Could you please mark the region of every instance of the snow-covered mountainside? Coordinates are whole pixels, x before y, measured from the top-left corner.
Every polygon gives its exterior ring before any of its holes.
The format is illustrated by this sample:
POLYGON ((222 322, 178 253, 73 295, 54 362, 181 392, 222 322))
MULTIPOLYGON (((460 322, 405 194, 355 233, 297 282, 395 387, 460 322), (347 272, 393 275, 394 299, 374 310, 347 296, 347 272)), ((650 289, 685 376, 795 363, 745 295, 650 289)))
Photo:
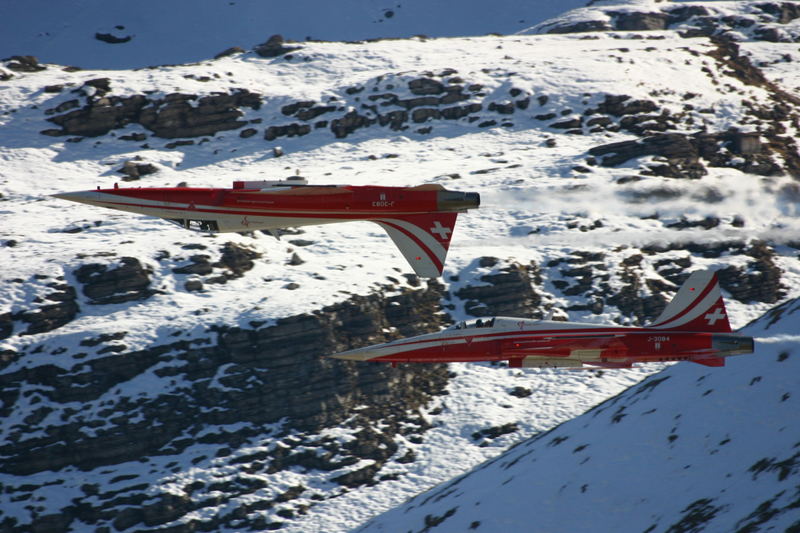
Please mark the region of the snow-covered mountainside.
POLYGON ((49 0, 27 0, 23 2, 4 2, 0 22, 0 58, 16 54, 34 55, 44 62, 95 68, 121 69, 202 61, 231 47, 251 48, 275 33, 294 41, 319 40, 350 41, 379 38, 407 38, 418 35, 436 37, 475 36, 493 33, 508 34, 518 32, 587 2, 580 0, 496 0, 489 6, 479 0, 340 0, 333 2, 310 0, 279 2, 264 0, 172 0, 167 4, 152 0, 134 3, 123 0, 84 0, 65 2, 53 2, 49 0))
MULTIPOLYGON (((0 482, 0 530, 219 530, 348 531, 397 504, 498 454, 515 442, 553 428, 664 368, 653 366, 616 372, 520 371, 492 365, 402 365, 397 368, 324 359, 325 354, 441 328, 468 316, 501 315, 639 324, 656 317, 690 270, 717 268, 733 326, 740 327, 781 302, 800 296, 800 157, 797 148, 800 75, 798 43, 767 40, 760 27, 793 39, 800 19, 785 2, 678 3, 702 20, 702 32, 687 31, 691 16, 653 31, 635 17, 624 26, 563 28, 589 11, 552 19, 525 35, 345 42, 285 42, 275 37, 256 47, 189 64, 127 70, 82 70, 15 55, 0 62, 0 482), (187 232, 162 221, 56 200, 52 193, 106 186, 229 186, 232 180, 281 178, 299 172, 314 184, 442 184, 451 189, 480 192, 483 206, 459 218, 442 279, 418 280, 382 230, 369 222, 285 230, 280 241, 259 232, 211 236, 187 232)), ((621 20, 608 9, 671 11, 677 4, 602 5, 591 11, 611 24, 621 20)))
POLYGON ((756 338, 756 354, 734 358, 719 373, 686 363, 675 365, 553 430, 524 441, 468 473, 418 496, 368 523, 358 532, 397 531, 459 532, 490 531, 592 532, 597 531, 798 531, 800 527, 800 445, 798 379, 800 372, 800 300, 795 299, 778 307, 741 331, 756 338))

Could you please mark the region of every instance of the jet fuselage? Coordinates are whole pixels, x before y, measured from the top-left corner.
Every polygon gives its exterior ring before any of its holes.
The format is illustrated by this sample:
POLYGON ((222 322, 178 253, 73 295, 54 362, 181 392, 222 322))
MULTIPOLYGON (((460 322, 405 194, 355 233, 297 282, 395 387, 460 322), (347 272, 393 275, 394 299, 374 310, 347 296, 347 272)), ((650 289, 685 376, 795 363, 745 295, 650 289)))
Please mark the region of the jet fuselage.
POLYGON ((183 187, 125 188, 119 187, 55 194, 57 198, 165 219, 187 229, 211 232, 238 232, 264 230, 274 233, 276 229, 352 221, 372 221, 384 228, 418 275, 433 278, 441 274, 458 213, 479 207, 480 199, 478 193, 450 191, 437 184, 408 187, 331 185, 309 186, 302 177, 274 181, 236 181, 231 188, 205 188, 183 187))

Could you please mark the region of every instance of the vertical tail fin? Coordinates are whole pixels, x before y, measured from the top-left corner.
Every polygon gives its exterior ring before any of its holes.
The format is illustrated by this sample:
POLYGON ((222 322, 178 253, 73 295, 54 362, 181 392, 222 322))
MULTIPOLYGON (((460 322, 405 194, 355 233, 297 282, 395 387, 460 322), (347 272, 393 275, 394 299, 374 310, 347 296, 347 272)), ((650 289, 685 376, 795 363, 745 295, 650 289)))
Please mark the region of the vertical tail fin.
POLYGON ((725 332, 731 332, 726 309, 721 293, 717 276, 715 271, 694 271, 680 288, 675 296, 662 313, 650 327, 686 331, 725 332))
POLYGON ((424 277, 437 277, 441 275, 458 214, 454 212, 436 212, 412 215, 401 215, 374 221, 383 227, 409 263, 417 275, 424 277))

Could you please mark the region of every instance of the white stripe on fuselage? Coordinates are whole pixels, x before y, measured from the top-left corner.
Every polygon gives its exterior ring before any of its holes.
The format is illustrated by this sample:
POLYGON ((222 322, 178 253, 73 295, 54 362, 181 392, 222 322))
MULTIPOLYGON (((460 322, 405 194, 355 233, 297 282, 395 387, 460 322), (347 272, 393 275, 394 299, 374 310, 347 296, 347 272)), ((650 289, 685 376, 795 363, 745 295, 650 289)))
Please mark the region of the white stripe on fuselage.
POLYGON ((566 335, 591 338, 601 334, 605 336, 614 335, 623 335, 629 333, 648 333, 647 329, 629 328, 606 328, 582 329, 583 324, 565 323, 568 327, 561 329, 510 331, 504 328, 478 328, 461 330, 457 333, 446 330, 442 332, 409 339, 405 339, 344 352, 335 355, 353 355, 370 353, 361 360, 374 359, 406 352, 412 353, 416 351, 441 346, 466 345, 487 342, 509 340, 513 339, 521 342, 558 340, 558 337, 566 335), (478 335, 476 329, 482 329, 478 335))
MULTIPOLYGON (((335 215, 346 215, 350 218, 367 217, 371 219, 377 217, 404 227, 411 232, 437 253, 445 253, 441 245, 431 236, 416 226, 400 219, 388 218, 386 211, 342 209, 338 210, 328 209, 313 209, 283 208, 263 206, 243 206, 192 204, 193 203, 145 199, 95 191, 85 191, 97 197, 85 202, 104 207, 121 209, 146 208, 173 210, 189 213, 195 212, 209 215, 239 215, 244 213, 256 215, 261 214, 296 214, 322 215, 326 214, 335 215)), ((401 213, 392 213, 397 215, 422 214, 429 213, 426 211, 405 211, 401 213)))

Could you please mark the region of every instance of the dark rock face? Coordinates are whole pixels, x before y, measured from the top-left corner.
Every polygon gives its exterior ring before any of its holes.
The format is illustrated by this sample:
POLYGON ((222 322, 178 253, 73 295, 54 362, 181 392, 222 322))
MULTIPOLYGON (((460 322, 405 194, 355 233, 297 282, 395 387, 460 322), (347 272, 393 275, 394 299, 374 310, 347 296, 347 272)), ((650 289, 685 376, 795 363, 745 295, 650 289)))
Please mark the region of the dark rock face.
POLYGON ((624 31, 635 31, 662 30, 667 28, 668 14, 657 12, 650 13, 634 12, 610 12, 615 21, 615 28, 624 31))
POLYGON ((46 284, 53 291, 45 295, 43 299, 53 303, 45 303, 31 310, 0 314, 0 339, 9 338, 14 332, 14 321, 21 321, 29 325, 21 335, 32 335, 54 330, 68 323, 74 319, 80 310, 76 300, 77 296, 75 289, 67 284, 59 281, 46 284))
POLYGON ((601 31, 608 31, 613 29, 611 25, 607 21, 593 20, 583 21, 567 24, 560 24, 548 29, 546 33, 558 34, 571 33, 579 33, 601 31))
MULTIPOLYGON (((395 89, 395 84, 382 84, 383 77, 379 77, 368 84, 346 88, 347 104, 335 104, 301 100, 281 106, 281 113, 298 121, 285 124, 268 126, 263 137, 270 142, 281 137, 292 137, 305 135, 316 129, 326 128, 338 139, 344 138, 361 129, 378 125, 396 131, 406 131, 415 124, 430 123, 437 120, 458 120, 465 119, 472 123, 480 118, 477 114, 485 109, 495 115, 511 115, 517 111, 527 109, 530 104, 530 96, 517 89, 512 93, 513 100, 486 103, 470 102, 460 105, 453 105, 478 97, 483 97, 482 86, 478 84, 467 84, 460 78, 447 78, 457 72, 453 69, 447 69, 437 75, 432 72, 404 81, 408 94, 404 95, 401 91, 387 92, 395 89), (360 96, 368 86, 372 86, 372 95, 360 96)), ((433 127, 416 128, 417 133, 430 133, 433 127)), ((484 126, 498 123, 495 121, 483 121, 484 126)))
POLYGON ((213 59, 218 59, 240 53, 244 53, 246 51, 239 46, 235 46, 226 49, 223 51, 215 55, 213 59))
MULTIPOLYGON (((523 266, 515 263, 502 268, 496 273, 482 276, 479 280, 487 285, 467 286, 456 291, 455 296, 465 301, 465 311, 473 316, 500 316, 541 317, 539 306, 541 298, 533 289, 533 283, 541 284, 541 280, 537 267, 533 265, 523 266)), ((498 259, 494 258, 482 258, 478 261, 487 264, 498 259)))
POLYGON ((600 165, 610 167, 619 165, 629 160, 647 155, 660 156, 666 159, 666 163, 662 165, 651 165, 645 174, 677 178, 698 179, 707 173, 702 161, 713 167, 725 167, 736 168, 745 172, 763 175, 780 175, 784 171, 769 155, 770 150, 761 143, 759 135, 732 131, 717 133, 705 133, 701 132, 691 135, 676 133, 657 134, 632 141, 626 141, 593 147, 588 151, 591 156, 599 157, 600 165), (720 151, 720 145, 728 149, 720 151))
POLYGON ((47 67, 40 64, 39 63, 37 58, 33 56, 13 56, 3 60, 6 62, 5 66, 9 69, 16 72, 23 72, 27 73, 45 70, 47 67))
POLYGON ((431 95, 440 94, 445 91, 444 85, 440 82, 436 80, 428 78, 420 78, 409 81, 409 88, 412 93, 418 95, 431 95))
POLYGON ((159 137, 167 138, 190 137, 215 134, 220 131, 235 129, 245 126, 246 122, 238 120, 243 114, 238 108, 243 106, 257 108, 260 104, 260 96, 243 89, 239 93, 212 95, 199 98, 193 95, 174 94, 168 95, 159 107, 151 106, 142 109, 138 122, 159 137), (196 101, 196 105, 191 105, 189 101, 196 101))
POLYGON ((11 336, 13 332, 14 328, 12 314, 9 312, 0 314, 0 340, 5 339, 11 336))
MULTIPOLYGON (((388 339, 385 332, 393 329, 403 335, 415 335, 441 328, 439 308, 443 287, 433 282, 425 288, 387 297, 375 294, 350 300, 315 312, 279 320, 275 325, 245 329, 211 325, 206 337, 152 346, 132 353, 119 344, 125 332, 86 340, 81 347, 115 353, 82 361, 82 355, 63 354, 65 366, 45 364, 0 375, 0 416, 10 416, 22 400, 22 391, 34 383, 45 392, 40 406, 16 426, 0 447, 2 472, 19 475, 70 467, 88 471, 156 455, 178 456, 191 445, 215 446, 216 457, 240 471, 273 473, 292 467, 330 472, 330 481, 349 487, 376 482, 382 465, 398 450, 395 434, 418 434, 430 427, 415 411, 444 389, 449 376, 445 365, 410 365, 397 368, 380 364, 343 362, 319 356, 388 339), (109 392, 145 373, 159 384, 144 394, 129 397, 109 392), (271 435, 274 444, 254 455, 230 454, 239 445, 271 435), (345 444, 315 434, 320 429, 340 424, 356 437, 345 444), (368 467, 344 472, 336 472, 365 458, 373 461, 368 467), (238 429, 211 434, 205 429, 222 425, 238 429), (96 408, 77 411, 68 405, 71 401, 96 408), (284 421, 280 434, 271 434, 277 422, 284 421), (37 426, 46 416, 50 421, 46 427, 37 426)), ((261 481, 245 477, 215 485, 186 485, 180 498, 136 480, 140 472, 115 478, 126 482, 120 490, 100 494, 97 487, 86 485, 66 499, 65 507, 52 514, 35 516, 33 525, 4 520, 3 528, 29 527, 33 530, 65 530, 78 519, 96 528, 110 526, 120 530, 136 526, 154 529, 192 511, 219 504, 214 491, 222 491, 229 497, 249 494, 265 486, 261 481)), ((291 501, 306 490, 297 486, 272 499, 258 498, 259 508, 240 502, 230 513, 187 525, 184 532, 199 526, 214 529, 237 522, 251 510, 291 501)), ((252 524, 257 529, 275 528, 266 524, 252 524)))
MULTIPOLYGON (((676 134, 663 134, 632 141, 625 141, 594 147, 589 150, 590 155, 600 157, 600 165, 609 167, 619 165, 631 159, 647 155, 657 155, 665 157, 676 165, 680 165, 690 167, 698 162, 699 154, 697 149, 686 135, 674 133, 676 134)), ((685 177, 698 177, 702 175, 695 172, 685 177)))
POLYGON ((744 252, 754 259, 745 267, 728 266, 718 272, 721 287, 730 293, 733 298, 746 303, 756 301, 767 303, 775 303, 785 296, 785 291, 781 285, 781 270, 774 262, 775 252, 763 242, 755 242, 744 252))
MULTIPOLYGON (((766 243, 762 241, 743 242, 739 241, 726 241, 714 243, 683 243, 666 246, 651 246, 642 248, 643 252, 650 255, 670 250, 683 250, 702 257, 715 258, 727 254, 748 256, 752 258, 745 267, 730 266, 718 271, 721 287, 730 293, 732 297, 745 303, 757 301, 768 303, 775 303, 785 296, 785 290, 781 283, 781 270, 775 263, 775 251, 766 243)), ((655 265, 660 274, 679 286, 688 276, 687 269, 691 264, 691 259, 688 257, 683 259, 657 260, 655 265)))
POLYGON ((147 298, 156 292, 149 287, 151 270, 143 266, 138 259, 130 257, 122 257, 118 266, 111 268, 107 265, 96 263, 83 265, 74 271, 74 275, 78 282, 83 283, 83 294, 91 299, 90 303, 99 305, 128 302, 147 298))
MULTIPOLYGON (((242 116, 241 107, 260 108, 262 97, 243 88, 230 94, 219 94, 200 96, 174 93, 158 100, 150 100, 146 95, 134 95, 129 97, 105 96, 110 88, 98 91, 99 97, 91 97, 83 107, 47 119, 62 128, 47 134, 98 136, 133 123, 139 124, 152 131, 155 136, 164 138, 195 137, 243 127, 247 122, 239 120, 242 116)), ((66 111, 60 105, 53 112, 66 111)), ((78 102, 74 101, 69 107, 77 107, 78 102)))
POLYGON ((280 35, 273 35, 266 41, 258 45, 254 48, 254 52, 260 56, 266 58, 272 58, 280 56, 292 51, 300 49, 300 47, 295 47, 285 46, 283 37, 280 35))
POLYGON ((182 266, 173 268, 172 271, 177 274, 186 274, 205 275, 213 272, 213 267, 210 261, 210 256, 206 254, 196 254, 189 257, 190 263, 182 266))
POLYGON ((643 113, 652 113, 658 110, 658 106, 655 102, 648 100, 638 100, 626 95, 605 95, 604 100, 595 108, 590 109, 586 111, 586 115, 601 114, 611 115, 617 117, 621 117, 627 115, 633 115, 643 113))
POLYGON ((588 311, 595 314, 603 313, 607 304, 616 307, 623 317, 631 318, 633 324, 643 324, 653 321, 663 310, 670 299, 666 295, 675 290, 685 277, 681 277, 691 263, 680 260, 678 267, 672 259, 660 262, 651 258, 646 260, 643 254, 635 253, 625 258, 617 265, 610 267, 607 263, 606 253, 598 252, 586 252, 576 250, 566 257, 549 261, 548 267, 558 267, 562 280, 556 279, 551 282, 565 296, 582 296, 585 303, 575 303, 566 308, 567 311, 588 311), (648 278, 642 268, 645 261, 655 263, 660 275, 666 277, 674 286, 659 279, 648 278), (622 284, 620 289, 613 288, 611 284, 612 270, 622 284), (672 271, 669 267, 675 267, 672 271))
POLYGON ((664 310, 668 302, 663 292, 672 289, 661 281, 640 278, 631 265, 624 265, 620 277, 624 284, 623 288, 618 293, 607 298, 606 302, 617 307, 624 315, 636 317, 640 324, 651 322, 664 310), (650 294, 643 297, 642 293, 645 286, 650 294))
POLYGON ((800 6, 795 2, 769 2, 756 4, 755 7, 776 17, 778 23, 782 24, 786 24, 797 18, 800 18, 800 6))

